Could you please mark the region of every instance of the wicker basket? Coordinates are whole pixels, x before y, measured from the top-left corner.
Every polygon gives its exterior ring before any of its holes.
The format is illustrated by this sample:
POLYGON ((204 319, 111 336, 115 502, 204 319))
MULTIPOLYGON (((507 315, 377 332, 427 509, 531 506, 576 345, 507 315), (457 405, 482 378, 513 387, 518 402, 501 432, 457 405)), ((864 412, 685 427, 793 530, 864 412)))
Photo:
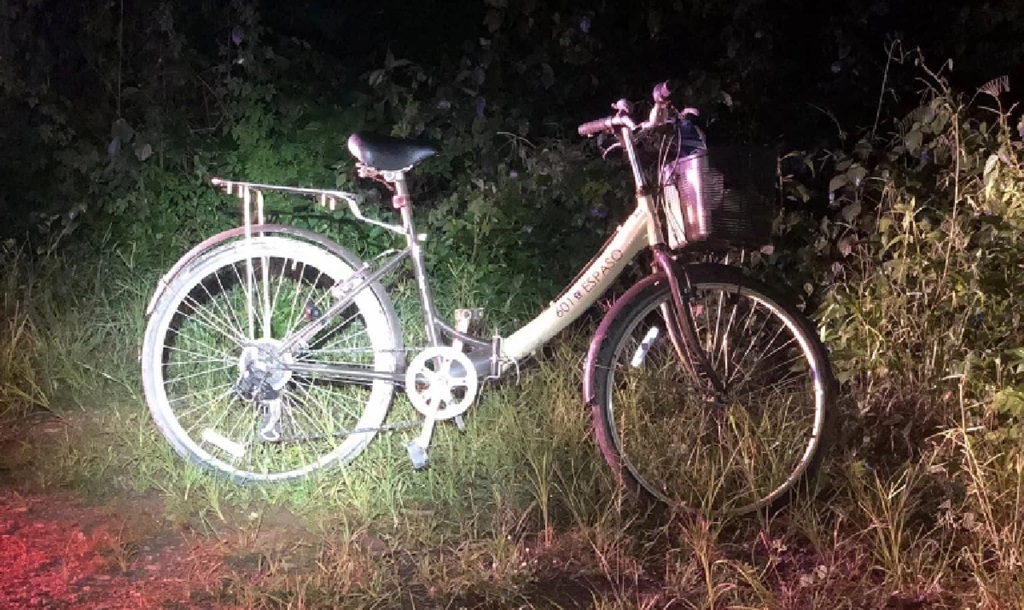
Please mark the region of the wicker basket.
POLYGON ((669 246, 673 249, 683 248, 712 249, 757 249, 769 243, 774 212, 774 192, 776 180, 776 157, 768 151, 726 148, 705 150, 674 160, 661 168, 661 201, 666 221, 669 246))

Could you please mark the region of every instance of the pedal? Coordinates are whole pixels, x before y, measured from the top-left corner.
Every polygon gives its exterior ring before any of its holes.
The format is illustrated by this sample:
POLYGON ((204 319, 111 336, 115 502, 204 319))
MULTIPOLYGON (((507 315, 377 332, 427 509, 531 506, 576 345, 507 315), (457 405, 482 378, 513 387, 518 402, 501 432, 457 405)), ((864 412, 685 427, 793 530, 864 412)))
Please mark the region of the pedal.
POLYGON ((406 445, 408 455, 413 465, 414 469, 420 470, 426 467, 428 463, 428 453, 426 447, 422 446, 418 438, 409 441, 406 445))
POLYGON ((463 416, 461 414, 454 417, 453 421, 456 426, 457 430, 461 433, 465 433, 466 430, 465 423, 463 416))

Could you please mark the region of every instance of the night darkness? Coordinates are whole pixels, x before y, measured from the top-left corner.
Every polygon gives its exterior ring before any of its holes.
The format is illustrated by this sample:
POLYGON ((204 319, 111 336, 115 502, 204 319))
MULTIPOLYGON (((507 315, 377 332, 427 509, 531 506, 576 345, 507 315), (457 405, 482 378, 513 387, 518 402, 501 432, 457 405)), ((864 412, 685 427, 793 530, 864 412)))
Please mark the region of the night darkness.
MULTIPOLYGON (((731 138, 780 139, 802 146, 827 143, 834 122, 821 111, 831 113, 847 131, 864 127, 874 117, 890 44, 897 39, 905 52, 920 46, 928 63, 936 69, 952 59, 951 81, 961 90, 972 91, 991 78, 1011 74, 1011 88, 1024 69, 1021 9, 1013 0, 986 3, 886 1, 832 3, 801 0, 740 2, 728 7, 696 0, 627 2, 445 0, 354 2, 303 0, 293 3, 263 2, 257 14, 194 0, 177 3, 124 3, 123 48, 134 56, 117 62, 119 3, 109 4, 109 10, 50 2, 12 2, 0 30, 0 47, 7 71, 5 110, 35 121, 17 101, 56 95, 71 116, 108 125, 118 77, 122 87, 145 89, 142 82, 162 72, 164 90, 173 85, 179 68, 206 76, 230 23, 245 19, 265 29, 259 45, 281 48, 299 39, 324 56, 325 69, 350 80, 381 65, 386 53, 415 62, 440 79, 451 78, 453 67, 478 53, 483 39, 501 40, 500 59, 505 63, 527 62, 526 71, 510 73, 494 63, 485 88, 527 112, 557 111, 558 120, 581 121, 603 110, 616 98, 643 99, 652 84, 671 77, 693 92, 694 102, 719 105, 705 110, 723 118, 731 138), (536 92, 517 83, 541 63, 552 66, 557 84, 536 92), (716 87, 741 107, 723 108, 716 87), (161 49, 154 44, 158 35, 169 36, 161 49), (495 12, 503 15, 499 21, 487 21, 495 12), (99 109, 108 116, 88 116, 99 109)), ((912 107, 921 88, 913 65, 890 67, 887 111, 899 115, 899 106, 912 107)), ((28 134, 9 133, 6 157, 33 144, 28 134)), ((295 79, 300 73, 285 71, 265 78, 295 79)), ((209 104, 210 100, 178 100, 182 104, 209 104)), ((0 168, 18 164, 7 159, 0 168)))
MULTIPOLYGON (((855 128, 874 115, 889 46, 895 40, 901 41, 903 50, 922 49, 925 60, 937 68, 952 59, 951 82, 966 91, 1005 73, 1024 80, 1024 39, 1018 5, 1010 0, 986 3, 890 1, 835 3, 806 1, 748 2, 712 9, 699 1, 645 2, 512 2, 510 6, 533 5, 540 39, 544 37, 542 14, 561 14, 560 25, 586 24, 586 37, 601 41, 601 48, 589 68, 604 81, 598 91, 610 100, 626 92, 638 97, 649 84, 669 78, 684 82, 695 74, 715 72, 722 81, 745 92, 748 101, 775 130, 806 127, 801 118, 812 104, 832 111, 845 127, 855 128), (744 65, 751 67, 745 83, 727 70, 744 65)), ((264 3, 267 26, 283 34, 301 36, 347 64, 369 69, 385 49, 427 65, 458 57, 488 31, 482 26, 489 6, 505 6, 505 2, 427 0, 420 2, 343 3, 326 0, 306 0, 286 9, 278 3, 264 3)), ((913 82, 902 82, 898 71, 888 84, 894 94, 909 94, 918 90, 913 82)), ((520 40, 519 53, 528 54, 530 40, 520 40)))

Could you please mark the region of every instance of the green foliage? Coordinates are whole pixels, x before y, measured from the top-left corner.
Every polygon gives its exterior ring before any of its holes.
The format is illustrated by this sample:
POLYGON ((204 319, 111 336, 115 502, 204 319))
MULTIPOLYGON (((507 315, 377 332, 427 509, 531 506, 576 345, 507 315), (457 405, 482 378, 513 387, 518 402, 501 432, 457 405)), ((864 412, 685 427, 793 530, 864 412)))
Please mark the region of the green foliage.
POLYGON ((968 405, 969 420, 991 426, 994 436, 1016 435, 1020 420, 1014 397, 1024 378, 1020 350, 1024 337, 1020 331, 1019 295, 1024 288, 1018 261, 1024 259, 1024 243, 1020 238, 1024 220, 1022 145, 1005 110, 998 107, 999 90, 990 88, 971 101, 951 90, 941 76, 925 71, 932 83, 917 108, 898 121, 891 140, 876 143, 863 139, 848 153, 836 154, 830 186, 830 213, 816 218, 798 214, 788 230, 815 225, 814 237, 798 254, 815 273, 822 295, 818 316, 840 380, 849 382, 867 424, 883 426, 865 431, 868 438, 902 434, 910 452, 917 441, 952 420, 961 421, 961 406, 968 405))

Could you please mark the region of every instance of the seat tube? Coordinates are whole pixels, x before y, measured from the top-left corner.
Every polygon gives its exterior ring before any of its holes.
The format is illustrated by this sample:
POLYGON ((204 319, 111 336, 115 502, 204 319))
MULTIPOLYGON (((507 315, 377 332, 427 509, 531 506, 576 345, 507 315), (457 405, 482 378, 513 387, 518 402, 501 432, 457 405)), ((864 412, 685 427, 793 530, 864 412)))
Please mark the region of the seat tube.
POLYGON ((427 280, 422 251, 422 245, 416 233, 413 218, 411 201, 406 180, 404 174, 400 174, 394 179, 395 193, 392 198, 392 205, 399 211, 415 275, 423 312, 423 316, 427 338, 431 346, 437 346, 441 345, 436 319, 437 314, 427 280))

